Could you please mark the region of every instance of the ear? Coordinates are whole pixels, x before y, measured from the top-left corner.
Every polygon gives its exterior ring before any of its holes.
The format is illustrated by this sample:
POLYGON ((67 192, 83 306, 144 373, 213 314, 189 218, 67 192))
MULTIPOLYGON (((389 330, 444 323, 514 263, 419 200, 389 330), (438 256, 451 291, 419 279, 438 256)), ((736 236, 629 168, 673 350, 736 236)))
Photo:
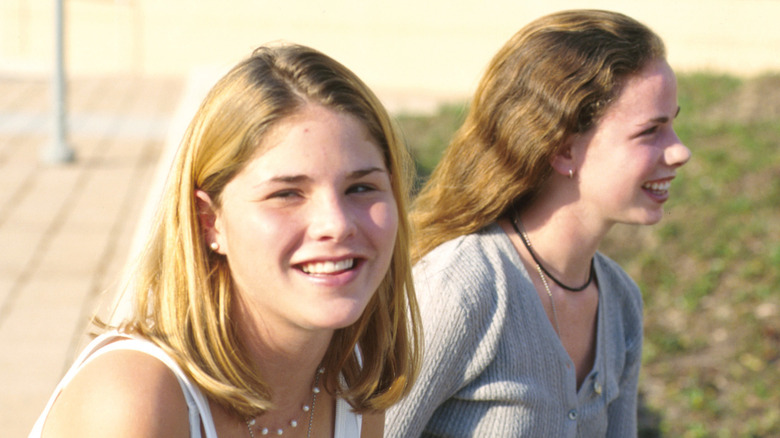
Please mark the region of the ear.
POLYGON ((555 153, 551 159, 551 165, 555 171, 557 173, 568 178, 573 174, 576 173, 576 169, 575 154, 573 150, 576 142, 575 135, 568 139, 558 152, 555 153))
POLYGON ((204 190, 196 189, 195 194, 196 210, 198 219, 202 234, 203 241, 208 249, 213 243, 217 243, 217 249, 209 249, 224 255, 220 234, 217 227, 217 210, 209 195, 204 190))

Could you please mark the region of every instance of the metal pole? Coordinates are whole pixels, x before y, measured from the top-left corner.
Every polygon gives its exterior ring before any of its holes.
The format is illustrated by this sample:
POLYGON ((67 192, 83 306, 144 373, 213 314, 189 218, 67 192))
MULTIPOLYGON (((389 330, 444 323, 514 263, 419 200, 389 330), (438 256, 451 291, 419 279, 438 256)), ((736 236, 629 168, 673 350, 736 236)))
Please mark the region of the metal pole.
POLYGON ((48 163, 63 163, 72 162, 75 158, 75 153, 67 144, 66 86, 64 60, 64 25, 63 0, 54 0, 55 6, 55 62, 52 80, 53 126, 53 140, 43 152, 42 159, 48 163))

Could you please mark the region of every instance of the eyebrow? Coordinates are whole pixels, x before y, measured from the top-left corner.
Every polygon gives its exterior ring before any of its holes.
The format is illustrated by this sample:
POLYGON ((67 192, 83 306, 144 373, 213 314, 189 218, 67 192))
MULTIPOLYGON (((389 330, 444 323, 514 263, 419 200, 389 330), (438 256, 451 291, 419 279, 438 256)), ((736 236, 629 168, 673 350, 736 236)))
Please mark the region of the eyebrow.
MULTIPOLYGON (((302 175, 283 175, 270 178, 261 184, 274 183, 299 183, 311 180, 309 176, 301 174, 302 175)), ((361 178, 376 172, 388 173, 388 171, 383 168, 377 167, 370 167, 368 168, 355 170, 347 174, 346 178, 352 180, 361 178)))
MULTIPOLYGON (((649 120, 649 122, 656 123, 667 123, 670 119, 668 116, 660 116, 649 120)), ((681 107, 677 105, 677 109, 674 115, 671 119, 674 119, 678 116, 681 110, 681 107)))
POLYGON ((356 170, 347 175, 347 179, 358 179, 368 175, 372 173, 378 172, 383 173, 389 173, 386 169, 378 167, 371 167, 369 168, 356 170))

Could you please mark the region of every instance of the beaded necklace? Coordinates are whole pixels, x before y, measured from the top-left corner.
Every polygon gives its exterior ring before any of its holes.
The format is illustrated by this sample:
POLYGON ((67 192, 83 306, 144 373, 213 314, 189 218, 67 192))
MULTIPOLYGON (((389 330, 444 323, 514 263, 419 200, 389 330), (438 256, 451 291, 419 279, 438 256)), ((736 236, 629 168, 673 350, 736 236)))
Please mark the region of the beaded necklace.
MULTIPOLYGON (((320 377, 324 372, 324 368, 319 368, 315 374, 314 384, 312 388, 312 400, 310 405, 304 404, 302 407, 302 412, 309 415, 308 423, 307 438, 311 437, 313 419, 317 396, 320 392, 319 383, 320 377)), ((273 431, 266 427, 260 427, 256 426, 257 423, 256 418, 248 418, 246 421, 247 429, 251 438, 255 438, 254 429, 258 427, 258 432, 263 436, 268 435, 273 431)), ((288 427, 292 429, 297 428, 299 424, 297 419, 293 419, 289 421, 288 425, 282 428, 277 428, 273 433, 278 436, 282 436, 288 427)))

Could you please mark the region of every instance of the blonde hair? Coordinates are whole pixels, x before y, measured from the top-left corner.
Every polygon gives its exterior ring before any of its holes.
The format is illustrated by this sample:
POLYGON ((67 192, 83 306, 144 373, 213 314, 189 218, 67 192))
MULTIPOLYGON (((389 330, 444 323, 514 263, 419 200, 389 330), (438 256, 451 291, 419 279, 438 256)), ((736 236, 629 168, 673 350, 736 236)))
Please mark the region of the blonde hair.
POLYGON ((633 19, 618 13, 594 10, 574 10, 552 14, 533 21, 515 34, 494 56, 478 86, 465 122, 456 133, 435 170, 415 201, 411 218, 415 234, 412 257, 414 263, 438 245, 455 237, 475 232, 504 215, 510 209, 531 199, 551 173, 550 161, 572 134, 586 132, 597 123, 627 77, 638 72, 650 61, 666 57, 662 40, 647 27, 633 19))
POLYGON ((226 259, 208 251, 196 212, 195 189, 204 190, 219 207, 223 188, 257 153, 265 134, 277 124, 312 103, 353 116, 360 120, 383 152, 398 209, 398 231, 390 268, 357 323, 336 331, 324 359, 327 387, 347 399, 357 411, 385 410, 409 391, 416 375, 420 356, 419 314, 411 280, 407 192, 413 166, 385 109, 365 84, 346 67, 318 51, 299 45, 262 46, 218 81, 206 97, 189 126, 175 158, 153 232, 134 278, 135 314, 121 326, 123 330, 140 333, 164 348, 213 400, 243 416, 252 417, 272 407, 269 389, 261 376, 256 375, 242 347, 229 311, 234 292, 226 259))

